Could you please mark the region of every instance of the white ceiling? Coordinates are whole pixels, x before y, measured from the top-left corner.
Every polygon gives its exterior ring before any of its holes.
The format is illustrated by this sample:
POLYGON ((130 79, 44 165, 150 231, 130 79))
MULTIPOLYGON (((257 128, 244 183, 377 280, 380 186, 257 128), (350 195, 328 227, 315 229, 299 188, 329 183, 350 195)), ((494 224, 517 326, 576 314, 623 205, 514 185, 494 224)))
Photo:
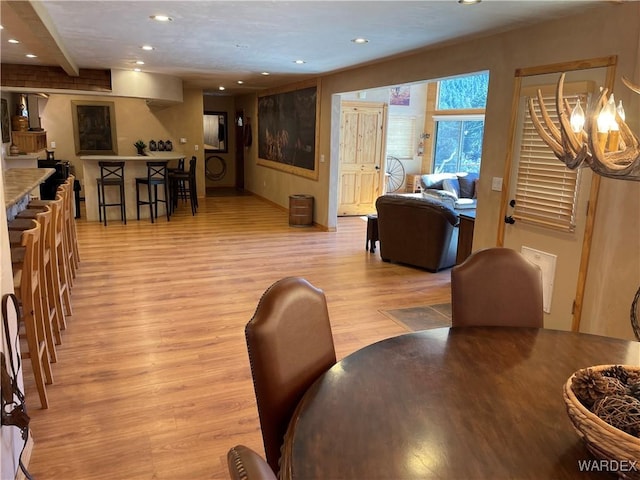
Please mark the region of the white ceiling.
POLYGON ((446 42, 517 28, 551 18, 565 17, 605 2, 572 0, 485 0, 475 5, 460 5, 457 0, 417 1, 164 1, 65 1, 49 0, 28 2, 1 0, 1 19, 2 25, 0 58, 3 63, 60 65, 69 73, 80 68, 133 69, 135 60, 144 60, 143 71, 182 77, 185 85, 216 91, 224 85, 226 94, 249 92, 293 82, 446 42), (153 14, 166 14, 174 19, 162 24, 149 19, 153 14), (360 46, 350 41, 357 37, 366 37, 370 42, 360 46), (140 49, 144 43, 155 47, 150 53, 140 49), (39 58, 27 59, 25 53, 35 53, 39 58), (9 38, 20 40, 20 44, 7 44, 9 38), (298 59, 306 61, 301 66, 293 62, 298 59), (260 75, 264 71, 271 72, 269 76, 260 75))

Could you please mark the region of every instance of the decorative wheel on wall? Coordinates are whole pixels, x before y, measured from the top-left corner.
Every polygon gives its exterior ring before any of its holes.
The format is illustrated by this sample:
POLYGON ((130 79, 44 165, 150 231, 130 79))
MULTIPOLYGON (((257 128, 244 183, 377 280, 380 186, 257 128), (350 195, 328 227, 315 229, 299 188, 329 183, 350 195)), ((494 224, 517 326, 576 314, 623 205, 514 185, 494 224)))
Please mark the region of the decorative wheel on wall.
POLYGON ((213 181, 218 181, 225 177, 227 167, 225 160, 221 157, 217 155, 210 155, 206 157, 205 168, 205 173, 207 178, 213 181))
POLYGON ((399 159, 393 156, 387 156, 385 170, 385 175, 386 193, 391 193, 397 191, 401 187, 404 182, 405 176, 405 169, 399 159))

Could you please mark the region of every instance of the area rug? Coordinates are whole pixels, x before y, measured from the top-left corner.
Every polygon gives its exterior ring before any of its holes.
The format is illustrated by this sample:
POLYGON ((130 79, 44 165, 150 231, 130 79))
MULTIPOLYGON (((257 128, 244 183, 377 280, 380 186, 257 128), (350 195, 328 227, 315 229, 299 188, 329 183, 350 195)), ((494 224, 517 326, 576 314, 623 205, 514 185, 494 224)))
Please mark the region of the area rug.
POLYGON ((451 303, 429 305, 389 310, 380 310, 380 312, 408 330, 411 331, 416 331, 435 328, 447 327, 451 326, 451 303))

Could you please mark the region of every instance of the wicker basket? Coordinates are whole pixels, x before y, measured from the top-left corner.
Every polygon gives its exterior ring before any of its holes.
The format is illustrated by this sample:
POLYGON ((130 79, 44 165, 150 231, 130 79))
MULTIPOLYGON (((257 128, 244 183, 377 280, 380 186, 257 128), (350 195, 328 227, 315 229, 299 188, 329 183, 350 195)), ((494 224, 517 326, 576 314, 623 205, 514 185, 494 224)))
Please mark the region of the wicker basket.
MULTIPOLYGON (((622 471, 617 472, 620 478, 633 479, 640 479, 640 438, 628 434, 612 426, 587 409, 578 399, 571 388, 576 371, 568 380, 565 385, 563 394, 567 409, 568 415, 578 435, 584 440, 589 451, 597 458, 603 460, 625 461, 630 463, 637 462, 635 471, 626 472, 622 471)), ((614 365, 598 365, 589 368, 595 371, 604 370, 614 365)), ((634 366, 622 365, 627 371, 640 371, 640 367, 634 366)))

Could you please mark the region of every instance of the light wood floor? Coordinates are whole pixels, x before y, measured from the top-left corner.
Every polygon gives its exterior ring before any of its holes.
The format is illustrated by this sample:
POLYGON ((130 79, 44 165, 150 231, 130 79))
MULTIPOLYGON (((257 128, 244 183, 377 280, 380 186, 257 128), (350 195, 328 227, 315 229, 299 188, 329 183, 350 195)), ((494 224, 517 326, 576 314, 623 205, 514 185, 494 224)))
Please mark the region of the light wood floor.
POLYGON ((436 274, 382 262, 379 256, 365 251, 366 222, 356 217, 339 219, 337 232, 324 232, 317 228, 289 228, 288 213, 254 196, 202 198, 199 213, 193 218, 185 205, 169 222, 132 221, 127 225, 78 222, 81 264, 72 295, 74 312, 58 350, 58 363, 53 365, 55 384, 48 387, 50 409, 40 410, 28 362, 24 362, 27 399, 35 445, 28 470, 39 480, 140 479, 227 479, 226 451, 240 442, 264 454, 244 336, 244 326, 251 317, 262 293, 270 284, 284 276, 303 276, 326 293, 338 358, 379 340, 406 332, 403 328, 378 311, 450 301, 449 270, 436 274))

